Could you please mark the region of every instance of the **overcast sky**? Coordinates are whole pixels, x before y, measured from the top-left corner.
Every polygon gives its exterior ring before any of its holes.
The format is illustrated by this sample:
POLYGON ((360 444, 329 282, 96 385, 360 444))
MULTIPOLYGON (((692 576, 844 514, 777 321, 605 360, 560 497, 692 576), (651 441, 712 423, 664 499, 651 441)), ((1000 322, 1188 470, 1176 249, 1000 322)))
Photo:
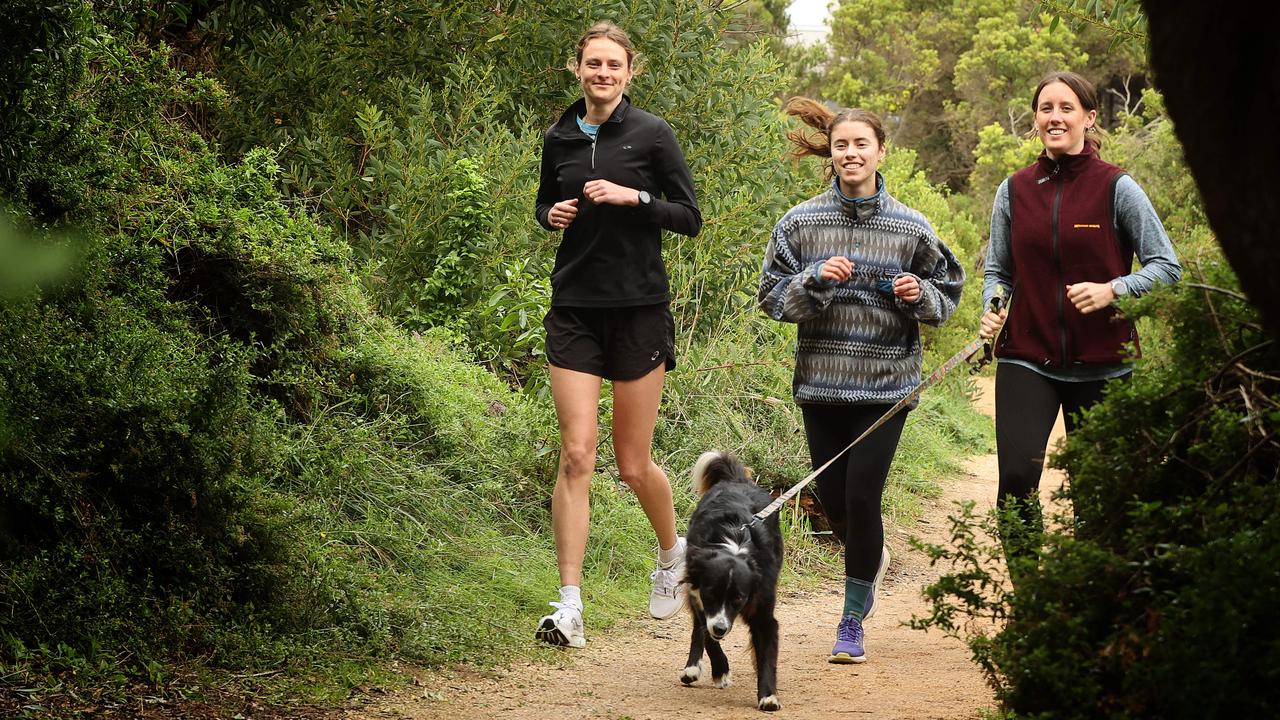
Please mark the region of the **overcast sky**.
POLYGON ((798 29, 813 29, 825 25, 828 15, 827 5, 832 0, 795 0, 788 6, 788 14, 792 26, 798 29))

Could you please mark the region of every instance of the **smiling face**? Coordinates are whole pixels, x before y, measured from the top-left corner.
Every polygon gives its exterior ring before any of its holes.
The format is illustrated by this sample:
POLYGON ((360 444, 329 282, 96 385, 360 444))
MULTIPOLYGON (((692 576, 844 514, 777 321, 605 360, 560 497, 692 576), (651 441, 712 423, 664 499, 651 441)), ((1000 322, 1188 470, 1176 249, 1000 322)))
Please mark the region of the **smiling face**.
POLYGON ((839 179, 841 190, 848 197, 868 197, 876 192, 875 172, 885 155, 885 146, 879 142, 876 132, 868 123, 860 121, 844 121, 830 129, 830 146, 833 169, 839 179))
POLYGON ((596 37, 588 41, 583 48, 582 55, 575 69, 575 75, 579 78, 584 96, 590 105, 611 111, 618 103, 625 88, 632 76, 631 63, 625 48, 612 40, 604 37, 596 37))
POLYGON ((1049 155, 1054 158, 1081 153, 1084 147, 1086 130, 1095 124, 1097 110, 1085 110, 1078 96, 1065 82, 1055 81, 1044 86, 1037 97, 1035 105, 1035 122, 1038 134, 1049 155))

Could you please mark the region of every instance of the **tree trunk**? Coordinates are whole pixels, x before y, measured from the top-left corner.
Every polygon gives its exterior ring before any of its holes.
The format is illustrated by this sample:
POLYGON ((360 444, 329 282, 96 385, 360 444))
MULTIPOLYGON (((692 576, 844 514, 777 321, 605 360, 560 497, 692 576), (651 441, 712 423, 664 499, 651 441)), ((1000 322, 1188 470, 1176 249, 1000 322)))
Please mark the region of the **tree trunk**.
POLYGON ((1187 0, 1142 0, 1149 23, 1152 67, 1203 201, 1211 226, 1246 295, 1259 309, 1271 337, 1280 337, 1280 181, 1280 45, 1275 34, 1280 18, 1276 3, 1211 3, 1187 0))

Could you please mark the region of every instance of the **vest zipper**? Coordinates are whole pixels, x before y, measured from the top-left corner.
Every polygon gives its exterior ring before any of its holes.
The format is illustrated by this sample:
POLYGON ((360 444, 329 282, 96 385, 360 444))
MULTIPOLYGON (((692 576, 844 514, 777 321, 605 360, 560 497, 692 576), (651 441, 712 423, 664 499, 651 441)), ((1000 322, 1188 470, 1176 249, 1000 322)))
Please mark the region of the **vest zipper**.
MULTIPOLYGON (((1059 211, 1063 187, 1063 183, 1059 180, 1056 184, 1055 194, 1051 212, 1051 232, 1053 256, 1059 275, 1057 294, 1058 302, 1058 312, 1061 352, 1061 366, 1066 369, 1068 360, 1067 339, 1067 334, 1065 322, 1065 286, 1059 242, 1059 211)), ((1058 167, 1055 167, 1052 177, 1057 175, 1058 167)))

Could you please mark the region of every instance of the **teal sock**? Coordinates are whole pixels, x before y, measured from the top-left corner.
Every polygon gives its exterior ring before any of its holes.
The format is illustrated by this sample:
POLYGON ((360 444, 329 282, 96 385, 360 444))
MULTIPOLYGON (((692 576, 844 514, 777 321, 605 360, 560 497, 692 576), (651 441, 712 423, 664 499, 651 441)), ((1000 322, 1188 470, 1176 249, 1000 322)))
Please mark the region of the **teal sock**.
POLYGON ((863 620, 865 607, 872 590, 872 583, 858 579, 845 577, 845 594, 843 616, 854 615, 859 621, 863 620))

